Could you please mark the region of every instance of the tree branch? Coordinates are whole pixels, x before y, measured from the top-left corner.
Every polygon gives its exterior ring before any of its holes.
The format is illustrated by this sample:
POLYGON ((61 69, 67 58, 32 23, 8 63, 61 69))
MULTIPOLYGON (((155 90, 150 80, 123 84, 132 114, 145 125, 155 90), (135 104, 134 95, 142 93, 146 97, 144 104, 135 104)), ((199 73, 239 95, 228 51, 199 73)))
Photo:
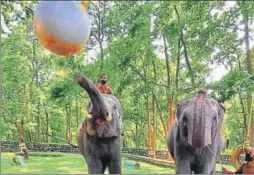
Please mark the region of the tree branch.
MULTIPOLYGON (((191 68, 188 56, 187 47, 183 37, 183 30, 181 27, 180 36, 184 49, 184 53, 186 64, 189 70, 192 82, 193 84, 194 82, 194 80, 192 68, 191 68)), ((177 16, 178 20, 179 24, 180 22, 180 18, 176 5, 174 5, 175 12, 177 16)))

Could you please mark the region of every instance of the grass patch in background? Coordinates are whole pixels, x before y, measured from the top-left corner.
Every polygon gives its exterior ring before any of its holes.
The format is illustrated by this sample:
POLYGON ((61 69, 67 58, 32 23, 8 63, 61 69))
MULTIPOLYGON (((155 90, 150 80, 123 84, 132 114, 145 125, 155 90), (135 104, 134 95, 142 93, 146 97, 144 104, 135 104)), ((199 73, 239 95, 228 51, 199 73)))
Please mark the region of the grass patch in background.
MULTIPOLYGON (((1 153, 1 174, 88 174, 87 166, 85 160, 82 155, 78 154, 62 153, 52 153, 30 152, 29 159, 25 161, 26 166, 14 165, 10 165, 10 160, 8 157, 8 153, 1 153)), ((175 174, 174 168, 165 167, 161 167, 142 162, 139 162, 141 168, 137 170, 128 169, 124 168, 124 162, 128 159, 126 156, 122 156, 122 167, 123 165, 122 172, 124 174, 175 174)), ((230 170, 234 170, 232 166, 226 165, 224 166, 230 170)), ((217 164, 216 169, 217 171, 221 171, 221 166, 217 164)), ((20 155, 18 152, 16 155, 20 155)), ((105 172, 108 174, 108 171, 105 172)))
MULTIPOLYGON (((60 153, 32 153, 31 151, 29 159, 25 161, 26 166, 14 165, 11 166, 8 161, 8 157, 7 153, 2 153, 1 165, 2 169, 1 170, 1 174, 88 174, 87 166, 85 160, 82 155, 78 154, 60 153)), ((175 173, 174 169, 166 168, 150 165, 146 163, 139 162, 142 168, 138 170, 130 170, 123 168, 122 170, 123 174, 173 174, 175 173)), ((122 164, 123 165, 126 159, 123 155, 122 164)), ((105 172, 108 174, 108 171, 105 172)))

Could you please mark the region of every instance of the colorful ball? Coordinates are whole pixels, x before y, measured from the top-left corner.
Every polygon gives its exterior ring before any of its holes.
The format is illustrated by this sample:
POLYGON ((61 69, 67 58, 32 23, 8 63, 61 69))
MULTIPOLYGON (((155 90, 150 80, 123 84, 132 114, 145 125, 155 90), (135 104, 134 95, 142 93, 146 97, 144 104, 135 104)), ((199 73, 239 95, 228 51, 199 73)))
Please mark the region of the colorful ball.
POLYGON ((67 56, 71 55, 78 52, 83 48, 89 37, 90 33, 90 26, 89 17, 87 11, 87 3, 75 1, 41 1, 38 6, 35 13, 34 20, 34 31, 39 40, 45 48, 58 55, 67 56))

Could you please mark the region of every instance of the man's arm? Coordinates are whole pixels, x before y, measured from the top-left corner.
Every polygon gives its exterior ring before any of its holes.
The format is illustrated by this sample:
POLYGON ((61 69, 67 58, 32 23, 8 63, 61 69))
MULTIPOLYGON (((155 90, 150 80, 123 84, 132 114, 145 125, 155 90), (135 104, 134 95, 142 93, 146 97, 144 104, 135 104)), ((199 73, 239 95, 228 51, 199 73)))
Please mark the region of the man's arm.
POLYGON ((113 95, 114 94, 112 89, 108 86, 108 94, 112 94, 113 95))

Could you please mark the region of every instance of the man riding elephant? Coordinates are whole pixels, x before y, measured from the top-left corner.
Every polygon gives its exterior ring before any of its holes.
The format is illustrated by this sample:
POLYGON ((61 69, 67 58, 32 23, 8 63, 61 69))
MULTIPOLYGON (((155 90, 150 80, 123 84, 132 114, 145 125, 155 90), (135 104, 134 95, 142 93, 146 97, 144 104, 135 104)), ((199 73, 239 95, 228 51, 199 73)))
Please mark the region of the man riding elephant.
POLYGON ((94 83, 91 82, 87 77, 80 75, 76 75, 75 79, 78 84, 89 94, 90 100, 86 108, 86 115, 78 129, 77 138, 78 146, 81 153, 84 157, 86 161, 88 168, 88 174, 104 174, 106 169, 108 168, 109 174, 121 174, 122 170, 121 161, 121 147, 123 131, 122 117, 121 106, 119 100, 115 96, 108 94, 101 93, 94 83))

